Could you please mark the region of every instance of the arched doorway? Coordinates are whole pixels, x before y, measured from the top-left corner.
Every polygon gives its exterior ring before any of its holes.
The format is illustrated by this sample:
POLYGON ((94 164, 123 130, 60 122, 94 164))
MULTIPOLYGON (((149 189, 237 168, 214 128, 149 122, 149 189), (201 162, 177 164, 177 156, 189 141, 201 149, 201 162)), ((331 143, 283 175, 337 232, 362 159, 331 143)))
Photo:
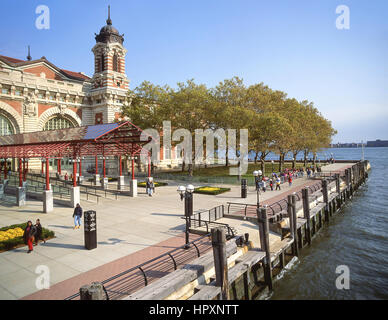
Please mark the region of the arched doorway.
MULTIPOLYGON (((75 127, 75 126, 72 121, 62 116, 55 116, 47 121, 44 125, 43 127, 43 131, 47 131, 63 129, 71 128, 75 127)), ((63 158, 61 161, 61 167, 66 170, 71 169, 71 165, 68 158, 63 158)), ((50 159, 49 162, 50 162, 50 166, 53 167, 57 165, 57 163, 55 159, 50 159)))
MULTIPOLYGON (((14 127, 13 126, 10 120, 4 116, 5 115, 0 114, 0 136, 11 135, 15 133, 14 127)), ((15 170, 15 161, 12 159, 8 159, 7 162, 7 171, 15 170)), ((3 170, 4 170, 3 166, 2 169, 3 170)), ((4 164, 5 163, 1 164, 4 165, 4 164)))

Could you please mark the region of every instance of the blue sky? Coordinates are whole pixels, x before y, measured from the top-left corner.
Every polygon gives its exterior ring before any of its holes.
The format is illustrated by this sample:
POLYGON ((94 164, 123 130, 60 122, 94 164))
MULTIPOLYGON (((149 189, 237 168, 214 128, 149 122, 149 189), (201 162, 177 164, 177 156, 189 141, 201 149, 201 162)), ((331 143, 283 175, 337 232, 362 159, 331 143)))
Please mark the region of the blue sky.
POLYGON ((333 142, 348 142, 388 138, 388 0, 279 0, 275 1, 247 0, 185 0, 94 0, 54 0, 2 0, 2 15, 0 27, 3 32, 0 42, 0 54, 25 59, 29 43, 33 59, 43 56, 60 67, 93 75, 93 57, 91 49, 95 43, 94 36, 105 23, 107 16, 107 5, 111 4, 111 16, 114 26, 125 35, 124 45, 128 50, 126 62, 128 76, 133 88, 144 80, 173 86, 178 82, 193 78, 198 82, 213 86, 223 79, 239 76, 248 84, 263 82, 273 88, 285 91, 291 97, 313 101, 324 116, 331 120, 338 133, 333 142), (50 8, 50 30, 39 30, 35 27, 36 7, 43 4, 50 8), (350 10, 350 30, 338 30, 335 25, 337 15, 335 11, 338 5, 347 5, 350 10))

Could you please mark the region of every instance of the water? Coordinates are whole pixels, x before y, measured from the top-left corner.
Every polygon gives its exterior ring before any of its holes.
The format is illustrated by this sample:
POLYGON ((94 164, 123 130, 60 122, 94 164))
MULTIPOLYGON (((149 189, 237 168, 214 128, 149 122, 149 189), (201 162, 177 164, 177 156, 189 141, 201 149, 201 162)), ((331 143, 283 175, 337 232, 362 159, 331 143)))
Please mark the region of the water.
MULTIPOLYGON (((284 273, 282 279, 274 282, 274 293, 271 299, 388 299, 388 165, 388 148, 365 148, 365 159, 370 161, 372 168, 369 174, 369 181, 357 191, 353 198, 320 232, 309 247, 303 249, 297 263, 293 263, 291 269, 284 273), (340 265, 345 265, 349 267, 350 273, 350 290, 337 290, 335 283, 337 277, 336 268, 340 265)), ((336 159, 361 159, 362 155, 361 148, 355 149, 327 149, 326 154, 333 153, 336 159)))

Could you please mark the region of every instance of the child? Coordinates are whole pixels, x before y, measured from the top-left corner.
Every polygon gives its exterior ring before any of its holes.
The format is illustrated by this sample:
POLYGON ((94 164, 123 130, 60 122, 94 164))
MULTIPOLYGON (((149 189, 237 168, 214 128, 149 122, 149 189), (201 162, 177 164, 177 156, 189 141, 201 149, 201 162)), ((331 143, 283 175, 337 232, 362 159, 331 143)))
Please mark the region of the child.
POLYGON ((147 179, 146 186, 146 190, 148 195, 152 197, 152 194, 155 186, 154 185, 153 179, 154 178, 150 177, 147 179))
POLYGON ((276 189, 274 190, 281 190, 281 186, 279 185, 281 185, 281 181, 279 177, 276 179, 276 189))
POLYGON ((290 188, 292 185, 292 175, 290 174, 288 178, 289 186, 290 188))
POLYGON ((262 180, 262 188, 263 192, 266 192, 266 182, 264 177, 262 180))
POLYGON ((270 184, 271 191, 273 191, 273 181, 271 178, 269 181, 269 186, 270 184))

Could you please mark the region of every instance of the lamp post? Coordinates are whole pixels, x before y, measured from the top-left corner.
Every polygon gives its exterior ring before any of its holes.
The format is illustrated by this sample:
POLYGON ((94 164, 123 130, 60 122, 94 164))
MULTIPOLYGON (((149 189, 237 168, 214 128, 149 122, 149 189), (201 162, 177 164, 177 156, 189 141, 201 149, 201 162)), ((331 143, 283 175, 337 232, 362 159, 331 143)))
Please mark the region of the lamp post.
POLYGON ((274 160, 271 160, 272 168, 272 174, 274 171, 274 160))
POLYGON ((190 218, 193 213, 193 198, 194 186, 192 185, 188 185, 187 187, 183 186, 179 186, 177 190, 177 191, 180 195, 181 200, 182 202, 184 198, 185 200, 185 214, 184 212, 186 222, 185 237, 185 249, 189 249, 189 234, 190 222, 190 218))

